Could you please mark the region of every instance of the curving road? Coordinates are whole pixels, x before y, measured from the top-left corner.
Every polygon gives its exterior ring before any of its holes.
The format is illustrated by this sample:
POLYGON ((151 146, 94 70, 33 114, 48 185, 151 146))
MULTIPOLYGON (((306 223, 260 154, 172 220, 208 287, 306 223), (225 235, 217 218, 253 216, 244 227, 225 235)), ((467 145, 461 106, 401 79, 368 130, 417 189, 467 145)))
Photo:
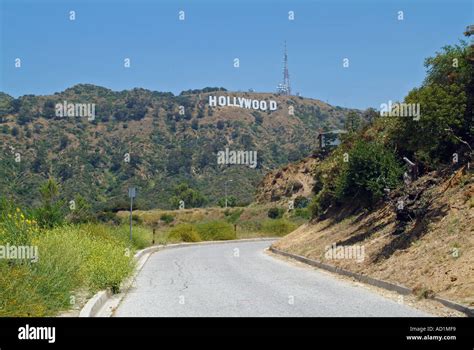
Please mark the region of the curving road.
POLYGON ((366 289, 335 278, 330 275, 311 268, 301 267, 273 257, 264 251, 272 242, 267 241, 249 242, 237 242, 192 246, 163 250, 151 255, 137 277, 133 287, 124 298, 113 316, 155 316, 159 317, 216 316, 327 316, 331 317, 344 316, 430 316, 420 311, 394 302, 366 289))

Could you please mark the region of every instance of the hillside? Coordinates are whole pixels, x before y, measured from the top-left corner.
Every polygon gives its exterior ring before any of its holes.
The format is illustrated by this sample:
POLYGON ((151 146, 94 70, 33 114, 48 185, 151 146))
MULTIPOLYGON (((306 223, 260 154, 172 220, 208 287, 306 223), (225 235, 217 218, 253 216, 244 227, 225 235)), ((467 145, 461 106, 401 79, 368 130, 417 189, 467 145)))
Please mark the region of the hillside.
POLYGON ((48 96, 26 95, 16 99, 4 94, 0 94, 0 192, 30 206, 36 204, 38 185, 51 176, 59 180, 62 196, 69 200, 80 194, 95 209, 125 209, 127 205, 126 189, 131 185, 138 186, 137 208, 143 209, 159 207, 171 208, 170 200, 176 185, 184 181, 206 197, 205 204, 213 205, 223 196, 225 180, 233 179, 228 185, 229 193, 237 198, 239 203, 249 203, 253 198, 255 187, 267 171, 309 155, 315 146, 317 131, 321 129, 341 128, 349 110, 332 106, 317 100, 260 93, 230 92, 215 88, 187 91, 177 96, 167 93, 138 89, 117 92, 102 87, 82 84, 48 96), (262 111, 232 106, 209 106, 209 96, 227 96, 277 102, 277 109, 262 111), (229 150, 257 151, 258 166, 254 169, 245 165, 218 165, 216 160, 217 152, 229 150), (95 118, 57 116, 56 104, 71 103, 95 104, 95 118))
POLYGON ((303 225, 274 244, 276 248, 311 258, 369 276, 403 285, 413 289, 418 296, 425 297, 436 295, 468 305, 474 305, 474 235, 474 180, 471 173, 458 172, 456 176, 443 177, 433 173, 420 178, 407 189, 407 193, 420 195, 410 208, 419 216, 410 221, 402 234, 396 234, 400 223, 397 219, 394 206, 401 193, 394 193, 391 201, 383 203, 372 211, 360 210, 348 215, 339 216, 335 215, 303 225), (364 246, 364 256, 363 261, 345 258, 333 258, 325 254, 334 243, 337 247, 364 246))
POLYGON ((316 157, 312 156, 303 159, 297 162, 288 164, 280 168, 267 173, 259 184, 256 191, 255 200, 257 203, 282 202, 286 205, 288 201, 294 199, 299 196, 308 197, 312 195, 312 191, 314 184, 313 168, 317 165, 318 161, 316 157))

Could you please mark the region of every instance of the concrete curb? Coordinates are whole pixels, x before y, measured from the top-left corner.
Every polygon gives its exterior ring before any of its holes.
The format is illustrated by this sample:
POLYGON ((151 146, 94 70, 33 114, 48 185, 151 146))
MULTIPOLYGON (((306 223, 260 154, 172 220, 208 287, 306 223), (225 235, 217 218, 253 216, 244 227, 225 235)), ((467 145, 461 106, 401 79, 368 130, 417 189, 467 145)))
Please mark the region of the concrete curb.
POLYGON ((89 317, 93 315, 97 314, 100 309, 108 299, 111 295, 111 292, 107 290, 103 291, 100 291, 93 296, 85 305, 81 310, 79 314, 79 317, 89 317))
MULTIPOLYGON (((272 241, 277 239, 280 237, 266 237, 264 238, 254 238, 234 240, 218 241, 210 241, 190 243, 181 243, 165 245, 157 245, 145 248, 135 253, 134 258, 137 264, 134 273, 121 284, 120 290, 125 291, 129 289, 138 274, 150 256, 155 252, 166 249, 181 248, 199 245, 204 246, 208 245, 252 242, 259 241, 272 241)), ((79 317, 96 317, 104 306, 113 296, 110 290, 103 290, 98 292, 90 299, 88 301, 80 311, 79 317)))
MULTIPOLYGON (((331 265, 315 260, 298 255, 279 250, 271 246, 270 245, 269 250, 274 253, 280 255, 291 258, 300 262, 326 270, 335 273, 353 278, 361 282, 378 287, 404 295, 408 295, 413 293, 413 290, 407 287, 389 282, 377 279, 364 275, 350 271, 331 265)), ((474 308, 463 305, 438 297, 433 297, 432 299, 441 303, 447 307, 463 313, 470 317, 474 317, 474 308)))

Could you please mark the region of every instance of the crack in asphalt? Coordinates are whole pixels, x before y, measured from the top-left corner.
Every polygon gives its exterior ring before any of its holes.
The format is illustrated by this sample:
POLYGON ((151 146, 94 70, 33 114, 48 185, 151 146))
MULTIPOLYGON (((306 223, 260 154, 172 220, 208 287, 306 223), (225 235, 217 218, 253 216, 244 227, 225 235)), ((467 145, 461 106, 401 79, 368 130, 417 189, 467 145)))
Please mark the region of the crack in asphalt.
POLYGON ((179 292, 181 292, 187 289, 188 289, 189 285, 188 283, 189 283, 184 276, 183 270, 183 266, 177 262, 179 261, 175 259, 176 260, 173 260, 174 265, 177 267, 178 271, 178 277, 183 279, 184 280, 183 284, 183 288, 179 289, 179 292))

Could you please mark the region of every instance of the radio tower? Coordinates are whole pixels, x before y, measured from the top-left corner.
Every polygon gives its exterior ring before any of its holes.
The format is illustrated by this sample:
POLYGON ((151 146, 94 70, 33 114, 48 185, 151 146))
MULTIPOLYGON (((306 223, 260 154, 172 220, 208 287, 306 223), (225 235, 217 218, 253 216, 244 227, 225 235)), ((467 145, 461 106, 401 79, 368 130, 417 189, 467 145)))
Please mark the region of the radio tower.
POLYGON ((277 88, 277 92, 281 95, 287 95, 287 96, 291 95, 291 90, 289 73, 288 68, 288 60, 286 42, 285 40, 284 47, 284 59, 283 78, 283 82, 279 84, 277 88))

